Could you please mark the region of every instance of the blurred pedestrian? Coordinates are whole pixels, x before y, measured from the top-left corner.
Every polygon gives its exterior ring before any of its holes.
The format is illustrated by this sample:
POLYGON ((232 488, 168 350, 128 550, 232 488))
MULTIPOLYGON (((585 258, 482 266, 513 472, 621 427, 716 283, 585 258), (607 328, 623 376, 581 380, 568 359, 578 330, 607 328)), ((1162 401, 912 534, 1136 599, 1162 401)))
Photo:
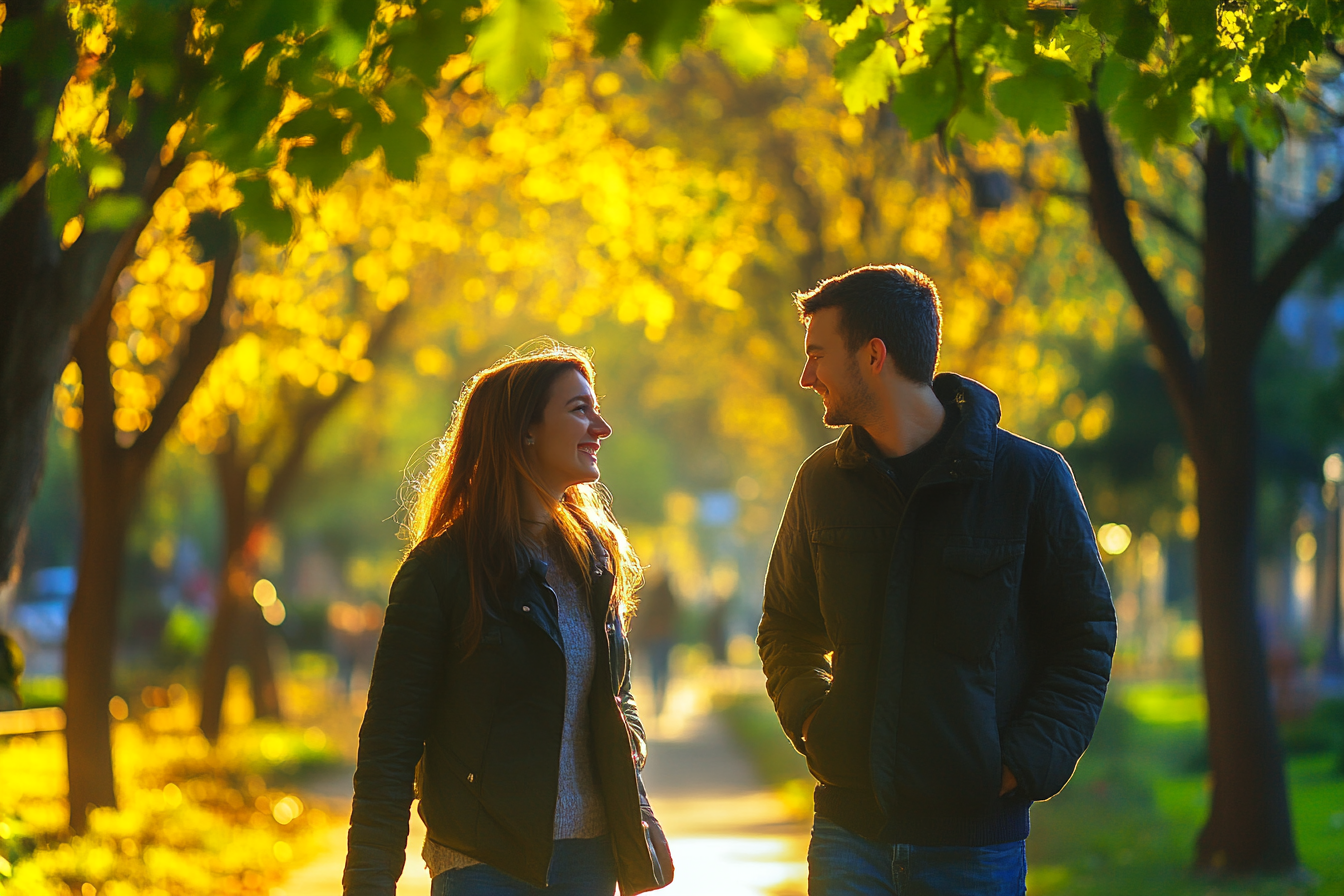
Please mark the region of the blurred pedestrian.
POLYGON ((662 716, 670 677, 670 654, 676 642, 678 615, 678 604, 668 572, 661 568, 651 572, 639 594, 639 612, 632 625, 631 636, 636 657, 643 655, 648 666, 652 690, 654 718, 662 716))
POLYGON ((1116 634, 1114 611, 1090 523, 1070 470, 1060 454, 1000 429, 998 397, 975 381, 947 372, 935 377, 942 316, 936 288, 928 277, 905 266, 864 267, 824 282, 795 301, 807 329, 801 386, 815 390, 825 406, 824 423, 846 431, 803 463, 790 496, 769 565, 758 642, 770 693, 783 727, 818 780, 809 863, 809 894, 1019 895, 1024 893, 1030 802, 1050 798, 1067 783, 1094 730, 1108 682, 1116 634))
POLYGON ((599 445, 612 431, 598 410, 591 360, 579 350, 554 344, 527 354, 515 354, 471 378, 416 493, 408 525, 411 545, 392 586, 361 731, 344 885, 347 896, 393 893, 403 866, 412 797, 428 830, 423 855, 432 875, 432 896, 537 893, 588 896, 640 893, 671 880, 670 856, 639 779, 647 748, 631 690, 624 617, 639 579, 638 561, 595 483, 599 445))

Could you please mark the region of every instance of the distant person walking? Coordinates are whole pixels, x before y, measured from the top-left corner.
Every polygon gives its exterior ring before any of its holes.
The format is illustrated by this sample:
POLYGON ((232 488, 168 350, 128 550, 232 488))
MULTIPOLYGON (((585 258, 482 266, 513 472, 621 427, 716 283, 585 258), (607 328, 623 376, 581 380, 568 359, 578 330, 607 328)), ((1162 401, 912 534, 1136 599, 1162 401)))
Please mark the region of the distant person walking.
POLYGON ((586 354, 565 346, 509 357, 472 378, 418 488, 409 522, 411 546, 393 583, 361 730, 344 886, 348 896, 392 895, 404 864, 410 803, 415 795, 428 832, 423 854, 432 876, 432 896, 516 894, 607 896, 652 890, 671 881, 671 860, 638 778, 646 753, 644 732, 631 694, 625 620, 639 576, 638 561, 595 483, 600 442, 611 434, 593 392, 594 370, 586 354))
POLYGON ((631 635, 635 645, 636 656, 643 655, 648 665, 652 688, 654 718, 662 716, 670 678, 670 654, 676 642, 678 611, 678 602, 672 589, 670 577, 665 570, 660 569, 650 574, 639 594, 639 614, 632 627, 631 635))
POLYGON ((906 266, 860 267, 796 298, 806 329, 806 361, 799 384, 822 397, 825 425, 846 430, 803 463, 790 496, 769 565, 758 641, 767 681, 781 724, 819 781, 809 857, 809 893, 818 896, 897 894, 1004 896, 1024 894, 1030 803, 1054 796, 1068 781, 1093 732, 1107 686, 1116 636, 1114 612, 1089 520, 1068 466, 1058 453, 999 429, 999 399, 983 385, 949 372, 935 376, 942 314, 936 287, 925 275, 906 266))

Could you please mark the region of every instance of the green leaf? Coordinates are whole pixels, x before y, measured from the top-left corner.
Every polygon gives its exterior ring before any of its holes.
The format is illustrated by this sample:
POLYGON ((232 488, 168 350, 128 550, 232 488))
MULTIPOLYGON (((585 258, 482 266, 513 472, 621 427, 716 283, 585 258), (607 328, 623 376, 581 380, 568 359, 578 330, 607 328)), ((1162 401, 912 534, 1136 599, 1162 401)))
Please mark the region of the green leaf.
POLYGON ((344 125, 340 121, 334 118, 326 105, 310 107, 301 111, 279 128, 278 136, 285 139, 331 134, 334 127, 344 125))
MULTIPOLYGON (((1058 38, 1065 46, 1070 63, 1076 71, 1090 73, 1098 61, 1102 58, 1103 48, 1098 34, 1084 16, 1074 16, 1064 22, 1055 32, 1058 38)), ((1028 37, 1028 41, 1023 41, 1029 51, 1024 61, 1029 64, 1034 55, 1034 43, 1028 35, 1023 35, 1028 37)))
POLYGON ((219 214, 207 210, 191 216, 187 231, 188 235, 196 245, 198 262, 212 261, 218 258, 231 239, 237 237, 237 226, 229 213, 219 214))
POLYGON ((428 109, 425 92, 419 84, 408 81, 402 81, 390 85, 383 90, 382 97, 394 114, 397 122, 418 125, 423 121, 428 109))
POLYGON ((86 209, 84 226, 87 231, 117 231, 126 229, 146 208, 140 196, 115 193, 109 193, 96 196, 86 209))
POLYGON ((842 99, 847 109, 853 114, 858 114, 887 100, 890 94, 891 86, 899 78, 899 66, 894 48, 882 40, 874 48, 869 56, 854 66, 840 81, 842 99))
POLYGON ((1155 15, 1146 7, 1130 0, 1125 6, 1123 29, 1117 38, 1115 45, 1116 52, 1125 57, 1138 61, 1145 60, 1159 31, 1159 24, 1155 15))
MULTIPOLYGON (((941 124, 949 119, 956 110, 958 98, 956 74, 949 54, 942 54, 933 65, 901 75, 896 95, 892 97, 891 107, 913 140, 919 140, 936 132, 941 124)), ((894 50, 891 61, 895 62, 894 50)))
POLYGON ((1120 133, 1131 140, 1142 156, 1150 156, 1157 141, 1161 135, 1161 120, 1153 114, 1152 108, 1162 84, 1159 77, 1149 72, 1135 72, 1129 87, 1117 100, 1111 114, 1111 121, 1120 133))
POLYGON ((771 69, 780 50, 796 45, 798 32, 805 18, 803 7, 794 0, 781 0, 775 3, 740 2, 735 5, 713 6, 710 11, 711 24, 707 39, 708 46, 716 51, 742 75, 749 78, 764 74, 771 69))
POLYGON ((1132 4, 1132 0, 1085 0, 1080 5, 1080 10, 1098 31, 1109 36, 1116 36, 1123 30, 1125 14, 1127 6, 1132 4))
POLYGON ((78 215, 86 202, 88 195, 87 185, 79 169, 72 164, 66 163, 47 171, 46 180, 46 196, 50 221, 54 235, 59 238, 67 222, 78 215))
POLYGON ((1322 29, 1328 28, 1339 16, 1339 10, 1333 9, 1331 0, 1308 0, 1308 14, 1313 24, 1322 29))
POLYGON ((1131 63, 1118 56, 1110 56, 1103 63, 1097 81, 1096 95, 1098 106, 1103 110, 1108 110, 1114 107, 1118 99, 1130 86, 1133 80, 1136 70, 1131 63))
POLYGON ((631 35, 639 36, 641 57, 654 73, 660 76, 677 57, 684 42, 696 40, 701 33, 705 14, 712 0, 609 0, 594 21, 595 53, 612 58, 620 53, 631 35))
POLYGON ((1216 36, 1219 0, 1175 0, 1168 3, 1167 12, 1172 31, 1179 34, 1192 36, 1200 40, 1210 39, 1216 36))
POLYGON ((819 5, 822 18, 831 24, 836 25, 843 24, 860 4, 861 0, 821 0, 819 5))
POLYGON ((403 125, 399 122, 394 122, 384 128, 385 137, 382 143, 386 170, 393 177, 399 180, 408 181, 415 180, 419 159, 429 151, 431 143, 428 136, 413 124, 403 125))
POLYGON ((6 66, 23 61, 37 32, 36 23, 30 18, 15 18, 5 21, 0 32, 0 65, 6 66))
POLYGON ((243 202, 232 214, 244 229, 260 233, 267 242, 274 244, 284 244, 291 238, 294 226, 293 218, 287 209, 277 208, 272 198, 269 181, 263 178, 258 180, 237 180, 234 187, 243 195, 243 202))
POLYGON ((868 59, 886 34, 886 26, 884 21, 876 15, 870 15, 864 27, 847 43, 837 51, 834 61, 834 76, 842 83, 850 77, 858 66, 868 59))
POLYGON ((993 139, 998 132, 999 122, 989 109, 979 110, 966 107, 958 111, 949 121, 948 130, 949 136, 961 135, 974 144, 993 139))
POLYGON ((1283 118, 1282 112, 1273 102, 1264 102, 1249 108, 1243 106, 1237 109, 1236 116, 1239 125, 1248 142, 1261 154, 1270 155, 1283 141, 1286 123, 1283 118))
POLYGON ((291 149, 286 168, 296 178, 308 180, 314 189, 322 192, 334 184, 348 168, 350 159, 342 153, 340 141, 322 140, 308 146, 296 146, 291 149))
POLYGON ((418 9, 414 17, 400 21, 394 27, 389 39, 391 46, 389 64, 393 70, 405 69, 431 88, 437 85, 439 69, 451 56, 465 52, 467 48, 467 37, 474 29, 474 24, 463 20, 464 11, 478 7, 476 0, 429 0, 418 9))
POLYGON ((532 76, 544 76, 550 56, 553 38, 567 30, 565 15, 557 0, 501 0, 498 6, 481 21, 471 51, 473 61, 484 66, 483 76, 485 85, 504 101, 512 100, 529 84, 532 76))
POLYGON ((295 146, 290 149, 287 170, 297 178, 309 180, 316 190, 324 190, 334 184, 348 167, 350 161, 342 152, 344 140, 354 123, 336 118, 327 108, 314 107, 303 111, 281 128, 281 137, 312 136, 313 144, 306 146, 295 146))
POLYGON ((341 20, 353 31, 357 33, 367 31, 374 18, 378 5, 378 0, 340 0, 338 14, 341 20))
POLYGON ((1087 89, 1070 66, 1060 61, 1041 57, 1021 74, 999 81, 991 89, 995 105, 1001 114, 1017 122, 1020 131, 1025 135, 1034 128, 1047 135, 1066 129, 1069 123, 1069 105, 1086 99, 1087 89))
POLYGON ((354 65, 358 60, 367 42, 367 38, 340 22, 332 24, 327 54, 334 64, 341 69, 346 69, 354 65))
POLYGON ((111 150, 94 144, 86 138, 79 141, 78 156, 80 169, 85 173, 93 190, 119 189, 124 180, 123 160, 111 150))
POLYGON ((0 189, 0 220, 6 215, 20 196, 19 182, 11 182, 0 189))

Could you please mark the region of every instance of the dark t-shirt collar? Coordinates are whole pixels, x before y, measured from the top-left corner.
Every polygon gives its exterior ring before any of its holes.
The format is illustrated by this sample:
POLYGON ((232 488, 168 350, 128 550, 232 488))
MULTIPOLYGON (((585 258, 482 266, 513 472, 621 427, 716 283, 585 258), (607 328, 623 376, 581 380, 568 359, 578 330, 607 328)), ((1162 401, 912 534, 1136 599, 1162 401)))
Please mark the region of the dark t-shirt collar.
MULTIPOLYGON (((908 497, 925 473, 935 464, 946 448, 957 425, 960 421, 961 413, 955 402, 943 402, 945 416, 941 427, 932 439, 910 453, 896 457, 881 458, 892 472, 896 484, 902 493, 908 497)), ((875 448, 870 436, 865 432, 866 441, 875 448)))

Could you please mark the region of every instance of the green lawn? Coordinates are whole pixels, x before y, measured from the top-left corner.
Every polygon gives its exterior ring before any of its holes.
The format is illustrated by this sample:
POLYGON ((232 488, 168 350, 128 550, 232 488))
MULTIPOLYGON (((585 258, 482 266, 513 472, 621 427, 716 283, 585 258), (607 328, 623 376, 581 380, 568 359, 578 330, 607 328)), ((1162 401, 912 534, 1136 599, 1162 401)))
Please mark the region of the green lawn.
MULTIPOLYGON (((1294 752, 1289 761, 1292 806, 1299 853, 1312 878, 1308 883, 1277 880, 1214 880, 1189 873, 1193 844, 1208 809, 1207 761, 1203 745, 1204 701, 1194 684, 1164 682, 1114 684, 1093 744, 1064 793, 1033 808, 1029 855, 1029 890, 1032 896, 1130 896, 1134 894, 1255 896, 1339 896, 1344 893, 1344 774, 1341 769, 1344 734, 1339 712, 1285 732, 1294 752)), ((806 766, 779 730, 767 699, 762 695, 728 700, 718 707, 767 780, 795 799, 805 791, 806 766)))

